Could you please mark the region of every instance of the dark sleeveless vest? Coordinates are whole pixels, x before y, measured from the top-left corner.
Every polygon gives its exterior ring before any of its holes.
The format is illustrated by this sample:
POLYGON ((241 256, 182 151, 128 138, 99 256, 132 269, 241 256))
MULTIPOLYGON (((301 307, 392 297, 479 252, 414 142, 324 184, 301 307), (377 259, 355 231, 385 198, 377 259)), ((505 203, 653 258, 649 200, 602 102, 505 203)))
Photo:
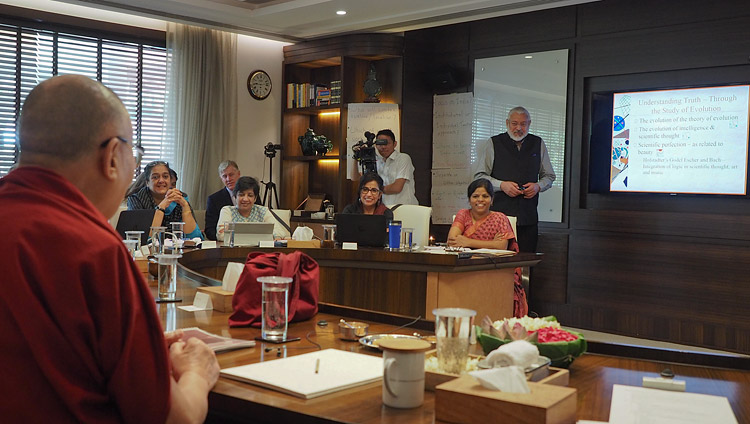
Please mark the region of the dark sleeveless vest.
MULTIPOLYGON (((515 143, 506 132, 492 137, 494 152, 494 161, 491 176, 502 181, 510 181, 522 184, 529 182, 538 182, 541 160, 541 138, 530 134, 526 136, 519 152, 515 143)), ((517 216, 517 225, 535 225, 538 221, 537 209, 538 195, 531 199, 526 199, 522 196, 511 198, 502 191, 495 192, 492 210, 501 212, 509 216, 517 216)))

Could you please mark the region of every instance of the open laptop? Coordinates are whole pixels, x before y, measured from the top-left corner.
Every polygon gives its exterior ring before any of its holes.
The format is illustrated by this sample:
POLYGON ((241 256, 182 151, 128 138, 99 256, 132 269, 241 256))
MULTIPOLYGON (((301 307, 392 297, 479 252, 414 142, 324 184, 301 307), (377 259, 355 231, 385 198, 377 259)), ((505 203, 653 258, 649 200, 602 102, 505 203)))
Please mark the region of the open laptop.
POLYGON ((273 241, 274 239, 273 233, 274 227, 274 223, 256 222, 235 222, 234 246, 258 246, 260 241, 273 241))
POLYGON ((123 240, 126 239, 125 231, 142 231, 141 240, 141 245, 146 245, 155 212, 155 209, 143 209, 139 210, 122 210, 117 221, 116 230, 119 233, 123 240))
POLYGON ((349 242, 356 242, 358 246, 377 247, 383 248, 387 243, 387 221, 385 216, 381 215, 349 214, 336 214, 336 238, 338 243, 349 242))

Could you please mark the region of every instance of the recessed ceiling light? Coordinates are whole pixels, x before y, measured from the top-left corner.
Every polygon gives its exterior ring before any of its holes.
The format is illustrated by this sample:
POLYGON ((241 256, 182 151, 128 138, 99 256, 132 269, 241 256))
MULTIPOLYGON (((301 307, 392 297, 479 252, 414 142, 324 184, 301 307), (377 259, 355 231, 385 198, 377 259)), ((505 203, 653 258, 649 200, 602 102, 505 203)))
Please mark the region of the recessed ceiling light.
POLYGON ((523 57, 526 59, 531 59, 534 57, 530 55, 527 55, 523 57))
POLYGON ((344 10, 339 10, 335 13, 338 15, 346 15, 347 12, 344 10))

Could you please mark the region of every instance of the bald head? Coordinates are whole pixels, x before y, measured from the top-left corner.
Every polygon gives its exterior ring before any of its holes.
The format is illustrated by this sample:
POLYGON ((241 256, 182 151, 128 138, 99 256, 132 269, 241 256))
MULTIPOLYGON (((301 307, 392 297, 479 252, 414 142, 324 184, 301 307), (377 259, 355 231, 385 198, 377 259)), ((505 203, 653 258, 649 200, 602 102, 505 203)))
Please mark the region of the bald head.
POLYGON ((118 97, 104 85, 81 75, 64 75, 51 78, 37 85, 28 96, 24 104, 19 120, 18 130, 22 162, 26 158, 40 155, 52 157, 59 161, 73 161, 97 148, 99 143, 118 134, 117 129, 123 127, 126 121, 129 128, 129 117, 126 109, 118 97))

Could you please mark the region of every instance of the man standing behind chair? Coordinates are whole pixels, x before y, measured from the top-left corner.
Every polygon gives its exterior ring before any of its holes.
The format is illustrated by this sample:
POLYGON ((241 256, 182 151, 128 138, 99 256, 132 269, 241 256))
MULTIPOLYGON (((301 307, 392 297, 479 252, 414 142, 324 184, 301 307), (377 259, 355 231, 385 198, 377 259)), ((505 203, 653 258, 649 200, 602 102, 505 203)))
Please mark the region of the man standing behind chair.
POLYGON ((29 93, 18 122, 19 167, 0 180, 0 230, 8 241, 0 245, 0 267, 4 277, 0 298, 0 376, 0 417, 7 422, 203 422, 208 408, 207 395, 218 379, 219 366, 213 353, 201 340, 177 341, 173 338, 166 342, 150 290, 119 237, 105 219, 116 211, 133 176, 137 156, 143 151, 133 146, 131 124, 127 110, 114 93, 96 81, 80 75, 64 75, 44 81, 29 93))
POLYGON ((376 148, 380 154, 377 158, 377 171, 384 182, 383 203, 388 206, 399 204, 409 204, 418 205, 418 201, 415 195, 414 176, 414 167, 411 159, 409 155, 395 150, 396 142, 394 133, 389 129, 383 129, 376 134, 376 148))
POLYGON ((219 164, 218 171, 221 179, 225 187, 210 195, 207 200, 205 220, 205 232, 208 240, 217 240, 216 229, 221 209, 225 206, 230 206, 234 205, 231 194, 237 180, 241 175, 238 165, 233 160, 225 160, 219 164))
POLYGON ((529 112, 524 108, 519 106, 510 110, 506 122, 507 132, 489 138, 484 146, 479 146, 477 165, 474 179, 485 178, 490 180, 496 193, 491 209, 517 218, 517 231, 516 238, 521 252, 533 252, 537 251, 538 227, 538 193, 549 189, 556 178, 545 143, 541 138, 529 133, 531 118, 529 112))

